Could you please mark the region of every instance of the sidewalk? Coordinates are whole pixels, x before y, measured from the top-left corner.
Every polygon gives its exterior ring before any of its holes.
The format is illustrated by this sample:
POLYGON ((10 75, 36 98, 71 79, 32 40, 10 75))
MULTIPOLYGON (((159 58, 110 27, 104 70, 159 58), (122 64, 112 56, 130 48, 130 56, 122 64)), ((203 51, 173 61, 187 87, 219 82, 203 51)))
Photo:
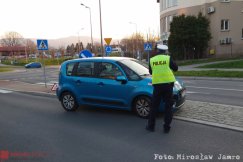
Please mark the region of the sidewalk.
POLYGON ((26 92, 40 93, 47 94, 55 95, 55 91, 52 91, 51 89, 53 85, 47 85, 47 87, 45 87, 44 83, 43 85, 33 84, 21 82, 15 81, 10 81, 0 80, 0 89, 6 89, 15 91, 26 92))
POLYGON ((182 120, 190 121, 207 125, 217 126, 218 127, 230 129, 239 131, 243 131, 243 107, 228 105, 212 103, 195 101, 187 100, 183 108, 178 111, 174 114, 174 118, 182 120))
MULTIPOLYGON (((174 118, 177 119, 182 120, 199 123, 214 126, 243 132, 243 107, 219 104, 203 102, 187 100, 184 106, 174 114, 174 118)), ((0 80, 0 89, 13 90, 11 91, 29 92, 39 94, 44 94, 51 95, 55 96, 55 91, 51 91, 52 85, 47 85, 47 87, 44 85, 32 84, 20 82, 12 81, 8 81, 0 80)))

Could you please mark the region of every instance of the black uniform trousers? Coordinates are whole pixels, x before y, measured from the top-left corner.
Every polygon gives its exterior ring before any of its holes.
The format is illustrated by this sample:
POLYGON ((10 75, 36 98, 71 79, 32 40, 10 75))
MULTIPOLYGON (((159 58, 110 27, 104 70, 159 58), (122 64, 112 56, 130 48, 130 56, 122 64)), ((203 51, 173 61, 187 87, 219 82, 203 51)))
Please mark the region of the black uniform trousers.
POLYGON ((147 126, 152 129, 154 129, 156 120, 156 115, 158 111, 161 101, 163 100, 165 104, 164 121, 164 127, 165 129, 170 128, 170 125, 172 121, 173 113, 172 107, 173 105, 173 88, 174 84, 172 83, 164 83, 162 84, 154 84, 153 86, 154 88, 153 93, 152 104, 149 117, 148 124, 147 126))

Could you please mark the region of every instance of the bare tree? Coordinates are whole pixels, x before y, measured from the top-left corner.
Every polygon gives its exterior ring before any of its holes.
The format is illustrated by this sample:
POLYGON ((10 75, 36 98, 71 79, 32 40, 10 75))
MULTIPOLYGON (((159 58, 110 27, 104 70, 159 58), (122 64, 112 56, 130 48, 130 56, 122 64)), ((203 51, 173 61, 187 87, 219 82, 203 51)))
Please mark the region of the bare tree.
POLYGON ((120 44, 121 44, 123 51, 125 51, 125 56, 130 57, 135 57, 137 51, 145 55, 142 56, 145 58, 147 58, 147 52, 144 51, 144 43, 147 42, 152 43, 154 45, 159 39, 160 38, 153 33, 148 33, 147 35, 147 39, 143 34, 139 33, 135 33, 137 34, 134 34, 129 37, 122 39, 120 44))
POLYGON ((1 38, 1 45, 4 46, 19 46, 24 44, 24 38, 19 33, 15 32, 7 32, 9 33, 5 33, 5 35, 4 35, 2 40, 1 38))
POLYGON ((31 40, 29 39, 25 39, 25 43, 26 51, 29 55, 30 54, 36 53, 37 50, 36 49, 37 45, 31 40))

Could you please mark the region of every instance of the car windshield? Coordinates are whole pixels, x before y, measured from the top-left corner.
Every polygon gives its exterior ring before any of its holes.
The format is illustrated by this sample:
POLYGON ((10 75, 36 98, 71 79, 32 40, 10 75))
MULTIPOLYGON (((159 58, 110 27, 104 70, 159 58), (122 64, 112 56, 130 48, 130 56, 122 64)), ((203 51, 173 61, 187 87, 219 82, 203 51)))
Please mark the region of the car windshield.
POLYGON ((149 73, 148 66, 147 64, 135 59, 127 59, 120 61, 120 62, 128 67, 136 73, 141 76, 151 75, 149 73))

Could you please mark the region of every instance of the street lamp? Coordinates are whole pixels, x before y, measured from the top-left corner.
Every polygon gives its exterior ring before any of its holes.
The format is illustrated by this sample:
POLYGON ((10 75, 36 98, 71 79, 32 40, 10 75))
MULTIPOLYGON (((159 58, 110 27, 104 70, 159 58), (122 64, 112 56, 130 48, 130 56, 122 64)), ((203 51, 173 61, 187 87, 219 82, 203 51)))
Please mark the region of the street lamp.
POLYGON ((135 25, 136 29, 136 36, 135 34, 136 38, 136 44, 135 42, 136 46, 136 50, 138 56, 138 42, 137 38, 138 40, 137 36, 138 38, 137 33, 137 24, 133 22, 129 22, 129 24, 131 24, 135 25))
POLYGON ((102 22, 101 9, 101 1, 99 0, 99 4, 100 18, 100 27, 101 41, 101 53, 103 57, 104 55, 103 42, 102 29, 102 22))
POLYGON ((90 16, 90 20, 91 34, 91 53, 93 49, 93 41, 92 30, 92 26, 91 13, 91 8, 87 6, 82 3, 81 2, 82 7, 83 5, 84 7, 89 9, 90 16))
POLYGON ((131 24, 135 25, 136 29, 136 35, 137 33, 137 24, 133 22, 129 22, 129 24, 131 24))

